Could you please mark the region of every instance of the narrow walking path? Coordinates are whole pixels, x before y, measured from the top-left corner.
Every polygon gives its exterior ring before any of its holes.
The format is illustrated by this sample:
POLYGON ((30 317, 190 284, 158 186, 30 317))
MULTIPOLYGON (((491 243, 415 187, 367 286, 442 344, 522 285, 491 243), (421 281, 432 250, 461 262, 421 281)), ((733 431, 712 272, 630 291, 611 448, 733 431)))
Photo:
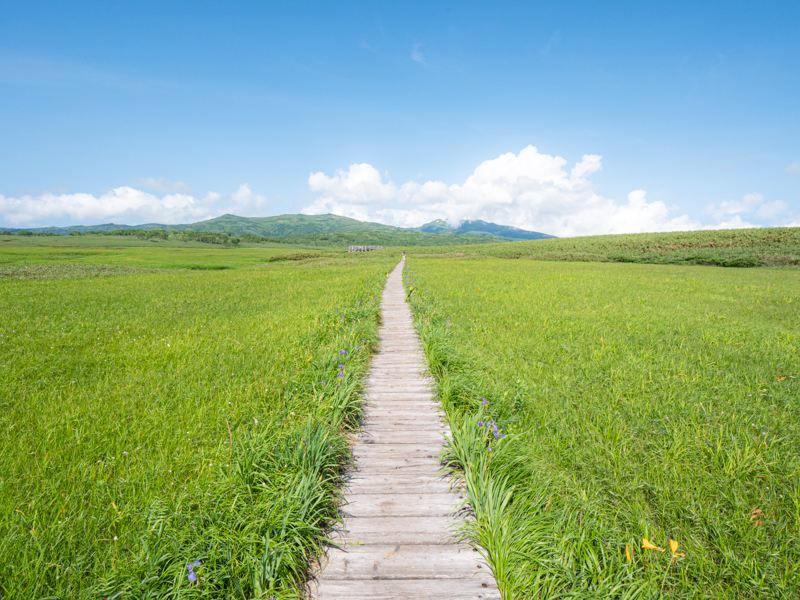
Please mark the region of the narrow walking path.
POLYGON ((343 528, 332 537, 339 548, 330 548, 322 564, 320 577, 312 585, 311 596, 321 600, 396 599, 500 599, 492 573, 478 552, 454 537, 461 497, 444 475, 439 460, 448 428, 434 400, 426 370, 425 358, 414 328, 402 285, 403 259, 389 276, 383 295, 379 350, 373 359, 367 381, 364 429, 354 447, 356 470, 347 485, 343 528))

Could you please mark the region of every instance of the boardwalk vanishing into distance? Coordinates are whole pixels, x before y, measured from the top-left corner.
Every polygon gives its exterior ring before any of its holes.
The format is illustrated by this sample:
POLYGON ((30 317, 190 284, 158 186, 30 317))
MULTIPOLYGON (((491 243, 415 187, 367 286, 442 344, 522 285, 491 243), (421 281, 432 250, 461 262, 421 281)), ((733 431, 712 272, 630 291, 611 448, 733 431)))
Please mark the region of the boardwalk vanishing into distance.
POLYGON ((424 356, 405 297, 402 282, 403 259, 389 276, 383 295, 379 350, 373 359, 367 381, 364 427, 353 449, 357 467, 347 485, 345 503, 341 508, 344 526, 331 537, 338 547, 331 547, 322 562, 318 579, 311 584, 311 596, 320 600, 398 599, 499 599, 500 595, 490 569, 478 551, 456 538, 454 533, 459 524, 458 510, 463 497, 443 473, 440 456, 448 429, 432 393, 424 356))

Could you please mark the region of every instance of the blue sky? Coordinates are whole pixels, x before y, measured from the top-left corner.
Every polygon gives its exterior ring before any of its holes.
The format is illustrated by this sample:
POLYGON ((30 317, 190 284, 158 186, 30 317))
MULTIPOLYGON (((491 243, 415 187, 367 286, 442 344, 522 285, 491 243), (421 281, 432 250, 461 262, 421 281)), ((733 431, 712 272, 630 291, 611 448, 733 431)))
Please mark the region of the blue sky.
POLYGON ((50 224, 195 220, 228 211, 254 215, 327 211, 408 226, 432 218, 483 218, 564 235, 751 224, 800 223, 800 2, 516 2, 210 3, 0 2, 0 227, 50 224))

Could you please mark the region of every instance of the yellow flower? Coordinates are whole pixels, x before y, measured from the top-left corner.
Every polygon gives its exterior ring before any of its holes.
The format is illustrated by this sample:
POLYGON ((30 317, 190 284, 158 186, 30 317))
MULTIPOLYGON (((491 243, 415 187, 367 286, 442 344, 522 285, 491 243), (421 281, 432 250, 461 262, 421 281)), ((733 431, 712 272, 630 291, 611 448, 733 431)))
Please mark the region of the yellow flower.
POLYGON ((642 549, 649 550, 653 550, 661 552, 665 552, 663 548, 659 547, 651 542, 646 538, 642 538, 642 549))
POLYGON ((633 558, 632 557, 632 550, 629 544, 625 544, 625 551, 626 557, 628 562, 632 562, 633 558))
POLYGON ((675 540, 670 538, 669 543, 671 553, 674 558, 682 557, 686 554, 677 552, 679 546, 679 542, 675 540))

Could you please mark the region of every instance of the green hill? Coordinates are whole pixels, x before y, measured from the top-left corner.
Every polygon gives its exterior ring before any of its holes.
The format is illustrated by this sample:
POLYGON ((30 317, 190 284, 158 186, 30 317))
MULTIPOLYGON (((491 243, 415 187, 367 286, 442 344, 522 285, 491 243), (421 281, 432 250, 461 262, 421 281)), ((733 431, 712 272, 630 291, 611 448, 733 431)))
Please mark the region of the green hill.
POLYGON ((781 266, 800 266, 800 228, 777 227, 745 229, 627 234, 533 240, 513 243, 494 243, 473 247, 425 249, 426 253, 456 253, 463 256, 488 256, 500 258, 560 261, 586 261, 667 264, 710 265, 733 267, 781 266))
POLYGON ((400 228, 374 223, 363 222, 353 219, 336 215, 312 215, 292 214, 267 217, 242 217, 230 214, 226 214, 216 218, 187 225, 179 225, 174 227, 185 230, 222 232, 240 235, 247 234, 270 238, 280 238, 327 233, 346 233, 374 232, 393 233, 400 228))
POLYGON ((162 230, 174 232, 196 232, 223 233, 233 236, 258 238, 286 243, 309 245, 331 245, 354 244, 379 245, 424 245, 428 246, 481 243, 520 239, 537 239, 548 235, 479 221, 467 221, 457 228, 449 226, 411 229, 358 220, 331 214, 321 215, 292 214, 267 217, 246 217, 226 214, 219 217, 190 224, 166 225, 152 223, 134 226, 109 223, 91 226, 49 227, 27 230, 0 230, 11 233, 30 232, 40 234, 66 235, 80 233, 144 230, 162 230), (537 237, 523 237, 530 234, 537 237))
POLYGON ((280 242, 308 245, 331 245, 354 244, 377 245, 438 245, 458 243, 480 243, 488 240, 477 235, 462 237, 451 233, 433 234, 371 222, 364 222, 354 219, 331 214, 321 215, 292 214, 267 217, 243 217, 227 214, 216 218, 187 225, 172 226, 174 230, 191 231, 203 231, 243 236, 252 236, 280 242))

